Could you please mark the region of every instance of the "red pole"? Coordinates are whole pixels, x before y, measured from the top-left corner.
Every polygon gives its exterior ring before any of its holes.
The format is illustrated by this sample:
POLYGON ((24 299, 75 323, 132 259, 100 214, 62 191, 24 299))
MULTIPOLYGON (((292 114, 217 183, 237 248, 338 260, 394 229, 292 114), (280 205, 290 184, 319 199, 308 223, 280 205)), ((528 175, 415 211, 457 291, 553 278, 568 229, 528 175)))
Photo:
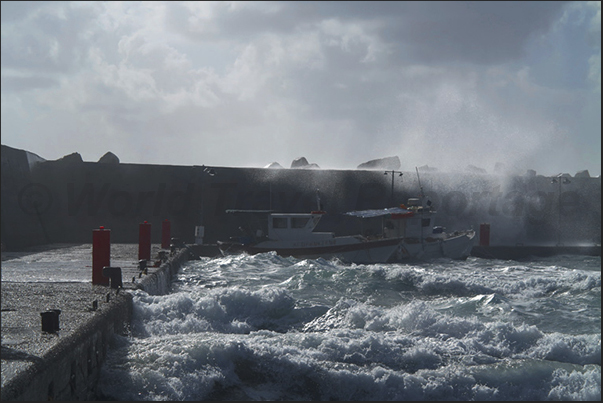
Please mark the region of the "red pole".
POLYGON ((93 239, 92 262, 92 284, 109 285, 110 279, 107 277, 103 276, 103 268, 110 265, 110 238, 111 230, 102 226, 98 229, 93 230, 93 239))
POLYGON ((481 225, 480 223, 480 246, 489 246, 490 242, 490 224, 486 223, 482 223, 481 225))
POLYGON ((170 247, 171 234, 170 221, 166 219, 162 223, 162 239, 161 248, 164 249, 169 249, 170 247))
POLYGON ((146 221, 143 223, 139 224, 139 251, 138 260, 151 260, 151 224, 146 221))

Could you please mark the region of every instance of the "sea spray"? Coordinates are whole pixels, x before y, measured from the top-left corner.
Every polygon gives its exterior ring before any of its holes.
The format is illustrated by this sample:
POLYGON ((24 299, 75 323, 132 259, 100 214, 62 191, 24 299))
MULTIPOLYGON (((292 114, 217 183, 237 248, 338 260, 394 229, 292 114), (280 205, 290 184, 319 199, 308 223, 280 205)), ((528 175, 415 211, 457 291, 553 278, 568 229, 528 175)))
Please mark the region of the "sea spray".
POLYGON ((252 256, 239 256, 193 261, 183 267, 170 295, 152 296, 138 290, 134 296, 135 311, 131 338, 116 337, 99 385, 100 398, 124 400, 565 400, 599 400, 601 387, 600 314, 600 258, 567 256, 514 262, 470 258, 463 262, 443 260, 421 265, 348 265, 335 261, 286 259, 269 253, 252 256))

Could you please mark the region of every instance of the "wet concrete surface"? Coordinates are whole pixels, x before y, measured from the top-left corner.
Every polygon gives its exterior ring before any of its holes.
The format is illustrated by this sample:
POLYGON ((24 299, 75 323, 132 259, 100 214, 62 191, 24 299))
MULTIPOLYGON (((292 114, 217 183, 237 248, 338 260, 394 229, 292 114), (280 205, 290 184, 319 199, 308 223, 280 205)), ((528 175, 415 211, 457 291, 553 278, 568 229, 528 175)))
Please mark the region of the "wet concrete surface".
MULTIPOLYGON (((35 248, 20 252, 2 252, 1 315, 1 370, 2 400, 23 399, 29 394, 23 392, 38 374, 45 371, 63 356, 73 354, 72 350, 94 338, 100 338, 93 347, 95 357, 82 358, 84 368, 82 379, 97 372, 103 360, 108 340, 104 340, 105 329, 98 334, 98 328, 109 329, 121 333, 127 332, 127 328, 120 328, 122 323, 128 323, 131 310, 131 294, 127 291, 137 288, 159 271, 159 259, 150 262, 146 274, 141 274, 138 263, 138 244, 111 244, 111 266, 121 267, 123 288, 116 289, 109 286, 92 284, 92 244, 71 245, 61 244, 35 248), (58 319, 59 330, 42 331, 42 313, 52 309, 61 310, 58 319)), ((72 391, 62 392, 56 381, 45 381, 53 390, 29 395, 46 398, 90 398, 90 394, 76 390, 87 387, 75 384, 73 372, 67 381, 72 391)), ((159 245, 152 245, 151 256, 154 260, 160 250, 159 245)))

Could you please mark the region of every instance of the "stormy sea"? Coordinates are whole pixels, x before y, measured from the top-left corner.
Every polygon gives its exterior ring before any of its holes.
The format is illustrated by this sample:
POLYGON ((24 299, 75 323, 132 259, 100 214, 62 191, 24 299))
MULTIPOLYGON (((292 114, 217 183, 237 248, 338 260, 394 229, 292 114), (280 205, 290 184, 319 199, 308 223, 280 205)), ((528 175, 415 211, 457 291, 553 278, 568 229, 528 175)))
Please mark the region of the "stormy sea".
POLYGON ((130 336, 115 336, 99 385, 99 400, 504 400, 601 400, 601 257, 567 255, 518 261, 493 260, 470 257, 462 262, 444 259, 425 263, 358 265, 326 260, 302 260, 269 254, 243 255, 190 261, 180 270, 169 295, 153 296, 138 290, 134 295, 134 316, 130 336))

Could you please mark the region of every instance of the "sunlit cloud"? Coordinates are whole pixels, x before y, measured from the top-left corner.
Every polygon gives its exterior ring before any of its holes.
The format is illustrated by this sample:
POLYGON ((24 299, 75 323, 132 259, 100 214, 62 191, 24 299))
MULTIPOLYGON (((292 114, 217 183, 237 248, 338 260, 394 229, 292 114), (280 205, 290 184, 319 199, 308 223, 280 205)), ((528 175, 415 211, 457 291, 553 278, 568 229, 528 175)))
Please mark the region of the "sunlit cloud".
POLYGON ((92 162, 111 150, 122 162, 261 167, 275 161, 288 168, 293 159, 303 156, 322 168, 351 169, 368 160, 398 155, 404 170, 427 164, 444 170, 463 169, 470 163, 491 172, 499 161, 519 170, 533 169, 545 175, 588 169, 592 175, 600 175, 600 2, 344 2, 142 2, 38 3, 2 2, 2 142, 52 160, 77 151, 92 162))

